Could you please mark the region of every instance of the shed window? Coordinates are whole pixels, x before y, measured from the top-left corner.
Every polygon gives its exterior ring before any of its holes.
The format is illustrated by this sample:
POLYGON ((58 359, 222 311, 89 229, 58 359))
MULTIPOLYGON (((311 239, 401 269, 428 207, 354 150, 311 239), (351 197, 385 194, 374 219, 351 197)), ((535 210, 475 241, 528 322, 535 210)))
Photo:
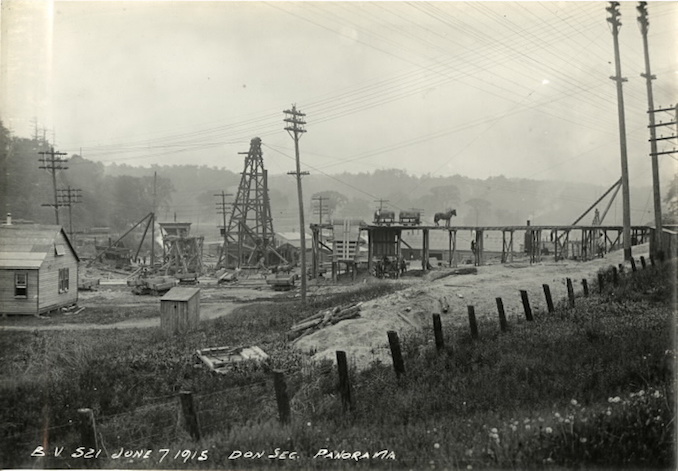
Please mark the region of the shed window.
POLYGON ((27 298, 27 273, 15 273, 15 289, 14 296, 17 298, 27 298))
POLYGON ((59 269, 59 293, 63 293, 68 292, 69 288, 69 268, 61 268, 63 269, 59 269))

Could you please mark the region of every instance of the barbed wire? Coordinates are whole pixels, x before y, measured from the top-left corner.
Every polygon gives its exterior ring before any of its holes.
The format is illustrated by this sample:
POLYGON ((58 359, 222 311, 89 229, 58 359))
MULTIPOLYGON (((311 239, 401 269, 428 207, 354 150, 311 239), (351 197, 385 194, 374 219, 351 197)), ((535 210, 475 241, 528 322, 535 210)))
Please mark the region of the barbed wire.
POLYGON ((241 390, 253 387, 259 385, 263 385, 268 383, 267 379, 255 382, 245 385, 233 386, 209 393, 197 395, 194 397, 197 399, 203 399, 217 395, 227 392, 231 392, 235 390, 241 390))
POLYGON ((72 421, 68 424, 58 425, 54 426, 45 428, 34 429, 13 434, 6 436, 2 438, 14 438, 27 435, 40 434, 50 431, 71 427, 74 425, 72 421))
POLYGON ((117 414, 113 414, 104 416, 100 416, 96 418, 98 422, 109 420, 126 416, 133 415, 137 413, 151 410, 165 406, 176 406, 176 401, 169 401, 162 403, 150 404, 138 407, 126 412, 122 412, 117 414))

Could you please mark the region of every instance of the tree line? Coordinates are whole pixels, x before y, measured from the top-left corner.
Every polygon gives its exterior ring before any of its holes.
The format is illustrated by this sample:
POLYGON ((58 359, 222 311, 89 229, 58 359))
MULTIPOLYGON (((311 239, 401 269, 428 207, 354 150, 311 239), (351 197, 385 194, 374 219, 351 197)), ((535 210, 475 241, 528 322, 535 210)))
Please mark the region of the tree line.
MULTIPOLYGON (((56 170, 57 189, 80 189, 80 202, 71 206, 74 231, 85 232, 94 227, 108 227, 114 233, 126 230, 153 210, 154 194, 157 208, 169 207, 174 189, 171 180, 160 176, 154 184, 153 176, 136 177, 127 175, 108 175, 103 164, 90 161, 78 155, 71 155, 60 165, 68 169, 56 170)), ((54 192, 51 172, 40 168, 41 152, 50 152, 51 145, 49 141, 38 138, 24 138, 13 136, 0 122, 0 176, 1 180, 0 207, 7 213, 11 213, 14 220, 44 224, 56 224, 53 206, 44 206, 54 204, 54 192)), ((60 224, 68 227, 68 208, 61 206, 60 211, 60 224)))
MULTIPOLYGON (((345 173, 337 175, 312 174, 303 178, 306 223, 319 223, 322 211, 323 223, 335 218, 353 218, 371 221, 374 212, 379 206, 396 211, 414 209, 422 212, 423 223, 431 223, 434 213, 456 208, 457 214, 452 223, 456 225, 523 225, 528 218, 534 224, 569 224, 605 190, 603 186, 580 183, 509 178, 501 176, 477 179, 460 176, 412 175, 400 169, 383 169, 368 173, 345 173)), ((217 212, 215 194, 223 191, 230 194, 226 203, 234 201, 242 175, 242 168, 223 168, 194 165, 184 165, 140 167, 115 163, 106 166, 72 154, 66 164, 69 169, 57 172, 57 187, 62 188, 73 187, 81 190, 81 202, 72 206, 74 231, 85 232, 94 227, 109 227, 113 234, 121 234, 153 210, 154 199, 158 221, 176 220, 192 222, 197 233, 218 237, 217 227, 223 219, 217 212)), ((0 209, 12 213, 14 218, 45 224, 55 224, 53 208, 42 205, 54 203, 51 173, 40 168, 40 152, 49 151, 51 145, 46 139, 15 137, 0 123, 0 209)), ((287 175, 269 175, 269 194, 275 231, 298 231, 298 204, 294 179, 287 175)), ((652 207, 646 205, 649 188, 632 188, 633 224, 653 223, 652 207)), ((676 223, 678 210, 678 176, 664 189, 667 223, 676 223)), ((61 224, 67 226, 67 208, 61 208, 61 224)), ((614 224, 614 210, 605 223, 614 224)))

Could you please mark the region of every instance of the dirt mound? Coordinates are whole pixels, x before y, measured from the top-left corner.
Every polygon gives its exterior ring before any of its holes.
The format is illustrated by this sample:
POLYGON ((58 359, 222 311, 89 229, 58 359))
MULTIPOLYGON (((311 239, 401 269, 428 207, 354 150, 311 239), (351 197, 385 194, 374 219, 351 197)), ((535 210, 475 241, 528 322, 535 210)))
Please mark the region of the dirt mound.
MULTIPOLYGON (((297 348, 310 355, 311 360, 329 359, 335 361, 335 350, 346 351, 350 362, 360 368, 364 368, 374 361, 391 362, 386 331, 395 330, 401 337, 431 324, 432 313, 440 313, 440 299, 444 298, 449 306, 448 312, 441 314, 443 325, 455 325, 461 329, 468 329, 467 305, 473 305, 477 318, 497 319, 495 297, 501 297, 509 323, 524 315, 519 290, 527 290, 534 314, 546 311, 542 285, 549 284, 554 301, 566 298, 566 278, 571 278, 576 291, 581 291, 581 280, 585 278, 590 282, 596 279, 598 270, 612 265, 616 266, 623 262, 623 251, 615 251, 603 258, 585 262, 567 260, 556 262, 551 261, 534 264, 510 264, 477 267, 477 271, 459 271, 455 274, 453 269, 436 269, 417 279, 412 287, 362 304, 361 318, 344 321, 317 331, 298 340, 295 344, 297 348)), ((648 245, 633 247, 636 260, 643 254, 648 259, 648 245)))

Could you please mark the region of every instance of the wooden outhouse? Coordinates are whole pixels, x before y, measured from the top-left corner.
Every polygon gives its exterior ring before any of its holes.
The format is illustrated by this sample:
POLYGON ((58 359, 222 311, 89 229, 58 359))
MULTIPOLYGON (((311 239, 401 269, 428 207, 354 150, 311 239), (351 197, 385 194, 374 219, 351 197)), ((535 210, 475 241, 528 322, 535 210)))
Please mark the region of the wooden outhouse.
POLYGON ((172 334, 191 331, 198 327, 200 314, 200 288, 174 287, 160 299, 161 319, 161 330, 167 334, 172 334))
POLYGON ((13 314, 38 315, 75 304, 78 299, 78 256, 61 226, 24 224, 5 224, 0 227, 0 314, 13 314))

